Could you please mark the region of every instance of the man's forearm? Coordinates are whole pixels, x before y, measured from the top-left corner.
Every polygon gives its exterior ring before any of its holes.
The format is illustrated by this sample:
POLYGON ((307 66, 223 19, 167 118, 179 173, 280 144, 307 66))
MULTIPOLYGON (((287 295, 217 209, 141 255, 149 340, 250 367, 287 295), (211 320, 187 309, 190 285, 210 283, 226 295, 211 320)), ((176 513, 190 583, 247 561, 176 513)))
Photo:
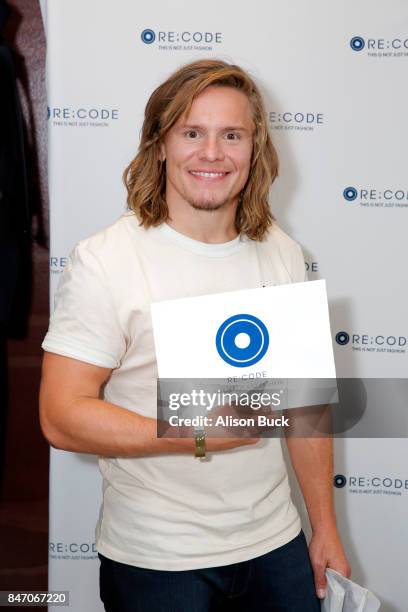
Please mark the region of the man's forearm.
POLYGON ((310 438, 292 437, 286 439, 293 467, 300 485, 307 509, 313 533, 309 545, 309 555, 313 570, 316 592, 317 596, 321 599, 325 597, 327 583, 325 573, 327 566, 349 578, 351 571, 337 530, 334 506, 332 481, 333 475, 333 443, 331 438, 310 438))
POLYGON ((327 529, 336 527, 332 482, 333 474, 333 443, 331 438, 308 438, 292 437, 287 439, 287 444, 292 464, 302 492, 313 531, 323 527, 327 529))
POLYGON ((84 397, 75 399, 65 406, 60 412, 57 423, 43 416, 42 425, 44 433, 51 444, 57 448, 70 451, 96 454, 102 456, 126 457, 147 455, 177 451, 192 453, 194 448, 194 441, 190 438, 157 438, 157 421, 152 418, 146 417, 100 399, 84 397))
MULTIPOLYGON (((170 427, 172 436, 157 438, 157 420, 100 399, 101 388, 107 381, 112 373, 110 369, 93 365, 60 355, 46 352, 44 358, 40 395, 40 416, 43 433, 52 446, 65 450, 111 457, 135 457, 156 454, 179 453, 193 454, 195 449, 194 431, 188 426, 170 427)), ((208 451, 222 451, 245 445, 256 444, 257 438, 234 438, 229 437, 208 439, 206 446, 208 451)))
POLYGON ((127 409, 100 399, 101 389, 112 373, 111 369, 103 368, 53 353, 45 352, 40 390, 40 417, 43 433, 52 446, 64 450, 118 457, 137 456, 170 452, 193 452, 194 442, 191 438, 157 438, 157 421, 127 409))

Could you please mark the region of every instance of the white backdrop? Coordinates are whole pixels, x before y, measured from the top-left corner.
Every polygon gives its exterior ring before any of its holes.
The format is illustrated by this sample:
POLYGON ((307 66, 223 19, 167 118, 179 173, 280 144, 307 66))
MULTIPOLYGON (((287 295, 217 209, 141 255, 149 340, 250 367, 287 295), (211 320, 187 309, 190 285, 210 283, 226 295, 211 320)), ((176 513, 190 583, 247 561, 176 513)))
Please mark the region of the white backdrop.
MULTIPOLYGON (((125 208, 125 192, 120 180, 124 168, 136 152, 145 102, 154 87, 179 65, 198 58, 217 57, 243 65, 258 80, 266 96, 271 132, 281 159, 280 177, 272 188, 271 203, 279 224, 303 245, 311 279, 327 279, 337 372, 340 377, 407 377, 408 300, 405 267, 407 259, 408 185, 406 176, 408 36, 408 5, 405 0, 288 1, 207 0, 204 11, 195 0, 180 0, 139 3, 129 0, 53 0, 44 6, 47 16, 49 133, 51 222, 51 290, 53 295, 68 254, 76 242, 114 221, 125 208)), ((353 567, 353 577, 373 590, 381 598, 385 612, 407 612, 408 592, 406 577, 408 489, 407 446, 406 439, 359 440, 336 441, 336 502, 341 532, 353 567)), ((94 458, 52 450, 50 504, 50 589, 71 590, 71 609, 77 612, 103 610, 98 597, 98 563, 94 545, 94 528, 98 512, 101 484, 94 458)))

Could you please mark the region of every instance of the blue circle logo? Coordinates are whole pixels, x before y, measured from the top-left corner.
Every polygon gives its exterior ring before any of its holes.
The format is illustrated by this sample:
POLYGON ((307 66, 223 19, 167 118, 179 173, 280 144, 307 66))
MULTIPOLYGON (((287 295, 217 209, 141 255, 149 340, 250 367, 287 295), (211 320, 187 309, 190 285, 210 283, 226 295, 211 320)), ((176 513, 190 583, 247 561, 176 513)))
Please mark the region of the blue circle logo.
POLYGON ((365 46, 365 42, 363 38, 358 36, 354 36, 350 41, 350 47, 355 51, 361 51, 365 46))
POLYGON ((229 318, 222 323, 217 332, 216 339, 216 345, 218 353, 223 360, 230 365, 237 367, 248 367, 260 361, 267 351, 269 344, 269 336, 267 328, 262 321, 253 315, 245 314, 238 314, 229 318))
POLYGON ((347 481, 346 477, 345 476, 341 474, 338 474, 334 476, 334 486, 337 488, 342 488, 346 485, 347 481))
POLYGON ((338 344, 343 346, 347 344, 349 342, 350 338, 350 337, 348 333, 344 331, 341 331, 336 334, 335 339, 338 344))
POLYGON ((343 192, 343 194, 344 198, 348 201, 352 201, 356 199, 358 194, 357 190, 354 187, 350 186, 346 188, 345 188, 343 192))
POLYGON ((150 29, 146 29, 142 31, 141 36, 141 40, 146 44, 151 44, 155 41, 156 37, 156 35, 154 31, 150 29))

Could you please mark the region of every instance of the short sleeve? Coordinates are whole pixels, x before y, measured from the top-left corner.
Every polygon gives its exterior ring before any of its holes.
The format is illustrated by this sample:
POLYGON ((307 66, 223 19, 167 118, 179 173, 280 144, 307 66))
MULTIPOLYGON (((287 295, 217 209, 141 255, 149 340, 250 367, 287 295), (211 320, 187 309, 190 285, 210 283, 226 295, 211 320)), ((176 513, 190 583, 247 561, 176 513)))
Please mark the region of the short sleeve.
POLYGON ((301 247, 296 242, 296 248, 294 251, 292 261, 292 276, 293 282, 304 282, 308 281, 308 276, 304 256, 301 247))
POLYGON ((43 350, 73 358, 99 366, 113 369, 119 367, 126 348, 125 338, 120 326, 112 295, 112 287, 107 278, 99 260, 85 245, 79 243, 72 252, 59 284, 55 297, 55 310, 51 317, 48 331, 42 345, 43 350))

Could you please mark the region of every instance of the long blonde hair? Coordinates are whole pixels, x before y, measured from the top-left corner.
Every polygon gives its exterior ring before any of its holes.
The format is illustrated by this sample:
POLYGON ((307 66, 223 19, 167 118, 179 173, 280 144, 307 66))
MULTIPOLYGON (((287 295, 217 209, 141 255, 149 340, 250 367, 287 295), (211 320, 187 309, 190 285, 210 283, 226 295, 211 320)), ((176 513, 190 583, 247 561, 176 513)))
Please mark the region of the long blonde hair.
POLYGON ((249 75, 241 67, 218 60, 204 60, 191 63, 181 67, 153 92, 146 106, 140 144, 138 153, 125 170, 123 177, 128 194, 127 201, 129 209, 133 210, 143 227, 156 226, 167 220, 169 213, 165 197, 166 181, 166 164, 160 160, 160 146, 167 132, 184 113, 188 114, 195 97, 210 85, 232 87, 244 93, 251 104, 255 129, 250 172, 245 186, 242 191, 236 214, 236 228, 238 232, 246 235, 251 239, 260 241, 264 238, 273 220, 268 200, 269 188, 278 173, 278 158, 269 134, 266 116, 261 95, 257 87, 249 75))

